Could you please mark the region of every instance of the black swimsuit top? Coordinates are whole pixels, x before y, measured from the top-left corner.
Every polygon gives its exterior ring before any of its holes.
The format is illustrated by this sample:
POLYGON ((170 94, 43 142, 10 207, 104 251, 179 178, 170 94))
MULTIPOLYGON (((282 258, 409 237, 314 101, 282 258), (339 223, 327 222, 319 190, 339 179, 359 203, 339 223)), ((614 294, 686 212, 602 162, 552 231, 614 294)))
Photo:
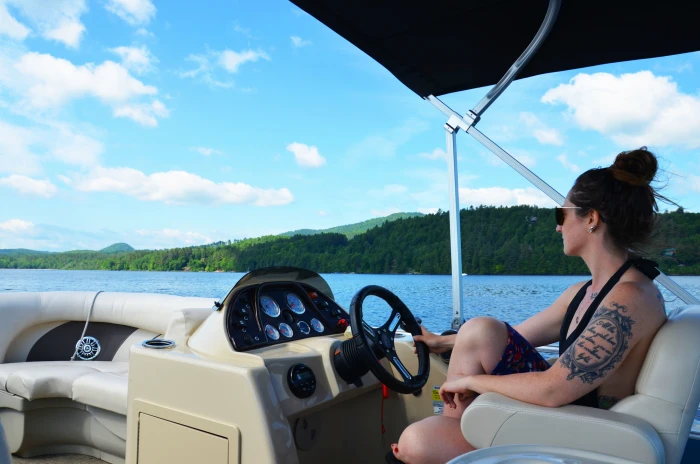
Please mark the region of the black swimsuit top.
MULTIPOLYGON (((652 261, 639 258, 635 258, 627 261, 608 281, 595 298, 571 335, 567 337, 567 333, 574 316, 588 288, 593 283, 590 279, 579 291, 571 302, 568 308, 560 330, 559 347, 559 357, 565 352, 583 332, 586 328, 597 308, 607 295, 618 282, 624 273, 633 265, 651 280, 653 280, 659 275, 658 264, 652 261)), ((594 390, 571 404, 593 407, 599 408, 597 390, 594 390)))

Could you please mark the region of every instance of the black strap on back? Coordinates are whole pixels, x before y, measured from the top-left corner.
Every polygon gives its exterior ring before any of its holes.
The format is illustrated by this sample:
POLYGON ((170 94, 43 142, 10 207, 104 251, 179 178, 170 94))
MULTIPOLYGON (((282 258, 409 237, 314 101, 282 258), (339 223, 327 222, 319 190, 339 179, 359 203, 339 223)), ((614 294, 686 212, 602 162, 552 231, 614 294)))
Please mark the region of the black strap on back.
POLYGON ((561 356, 568 348, 581 334, 585 329, 600 304, 628 269, 633 265, 651 280, 653 280, 660 274, 657 263, 645 259, 638 258, 628 260, 608 281, 601 290, 589 307, 576 328, 568 338, 567 333, 575 313, 584 297, 586 292, 593 280, 590 280, 580 289, 568 307, 563 323, 560 330, 559 345, 559 355, 561 356))

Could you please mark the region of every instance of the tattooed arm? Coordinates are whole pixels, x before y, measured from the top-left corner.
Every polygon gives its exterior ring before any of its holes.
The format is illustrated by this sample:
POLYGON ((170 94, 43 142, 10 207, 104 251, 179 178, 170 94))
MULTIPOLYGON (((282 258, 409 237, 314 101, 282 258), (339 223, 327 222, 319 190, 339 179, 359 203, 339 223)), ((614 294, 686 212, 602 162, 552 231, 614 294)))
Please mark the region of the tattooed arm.
POLYGON ((478 375, 465 377, 445 383, 441 391, 449 398, 451 392, 458 393, 465 391, 472 391, 476 393, 497 392, 518 400, 545 406, 556 407, 572 402, 600 386, 624 361, 636 344, 652 331, 658 328, 654 317, 645 317, 652 309, 644 297, 645 291, 633 283, 619 283, 602 303, 581 335, 548 371, 542 372, 523 373, 504 376, 478 375))

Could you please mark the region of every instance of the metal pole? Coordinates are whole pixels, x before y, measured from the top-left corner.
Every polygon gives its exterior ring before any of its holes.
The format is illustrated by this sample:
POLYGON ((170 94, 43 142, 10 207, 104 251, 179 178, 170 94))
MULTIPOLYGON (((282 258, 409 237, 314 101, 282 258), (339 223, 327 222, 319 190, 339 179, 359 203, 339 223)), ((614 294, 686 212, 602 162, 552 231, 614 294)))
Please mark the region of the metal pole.
POLYGON ((561 0, 550 0, 545 17, 537 33, 529 45, 501 79, 475 107, 472 112, 478 119, 488 108, 503 92, 517 76, 524 67, 536 53, 549 34, 558 16, 561 0))
POLYGON ((451 326, 453 330, 458 330, 463 322, 462 263, 461 242, 460 219, 458 178, 456 142, 456 137, 459 127, 449 123, 454 123, 452 118, 445 124, 446 136, 446 143, 448 158, 450 201, 449 217, 450 221, 451 266, 452 274, 453 318, 451 326))

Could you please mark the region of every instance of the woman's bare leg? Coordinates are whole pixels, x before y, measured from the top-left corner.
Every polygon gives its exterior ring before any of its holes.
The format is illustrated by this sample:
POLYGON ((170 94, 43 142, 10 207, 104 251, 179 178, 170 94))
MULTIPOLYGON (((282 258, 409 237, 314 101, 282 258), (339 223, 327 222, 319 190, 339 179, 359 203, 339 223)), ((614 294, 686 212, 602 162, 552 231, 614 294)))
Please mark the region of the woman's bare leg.
MULTIPOLYGON (((452 353, 447 375, 447 381, 468 375, 490 374, 499 363, 507 344, 508 334, 506 326, 502 321, 489 317, 477 317, 470 320, 460 328, 452 353)), ((474 397, 462 399, 457 395, 455 399, 456 409, 452 409, 446 406, 443 413, 444 416, 460 419, 467 406, 473 401, 474 397)))
POLYGON ((463 438, 459 419, 441 416, 432 416, 411 425, 405 429, 400 438, 398 445, 394 450, 394 455, 406 464, 443 464, 457 456, 464 454, 475 449, 463 438))
MULTIPOLYGON (((433 416, 412 424, 403 431, 398 444, 398 451, 393 451, 396 457, 408 464, 421 463, 443 463, 474 449, 464 438, 461 429, 461 416, 474 397, 464 399, 455 398, 457 409, 445 408, 442 416, 433 416)), ((508 336, 506 325, 501 321, 488 317, 478 317, 472 319, 463 325, 458 334, 452 353, 446 380, 472 375, 491 373, 499 363, 507 344, 508 336)))

